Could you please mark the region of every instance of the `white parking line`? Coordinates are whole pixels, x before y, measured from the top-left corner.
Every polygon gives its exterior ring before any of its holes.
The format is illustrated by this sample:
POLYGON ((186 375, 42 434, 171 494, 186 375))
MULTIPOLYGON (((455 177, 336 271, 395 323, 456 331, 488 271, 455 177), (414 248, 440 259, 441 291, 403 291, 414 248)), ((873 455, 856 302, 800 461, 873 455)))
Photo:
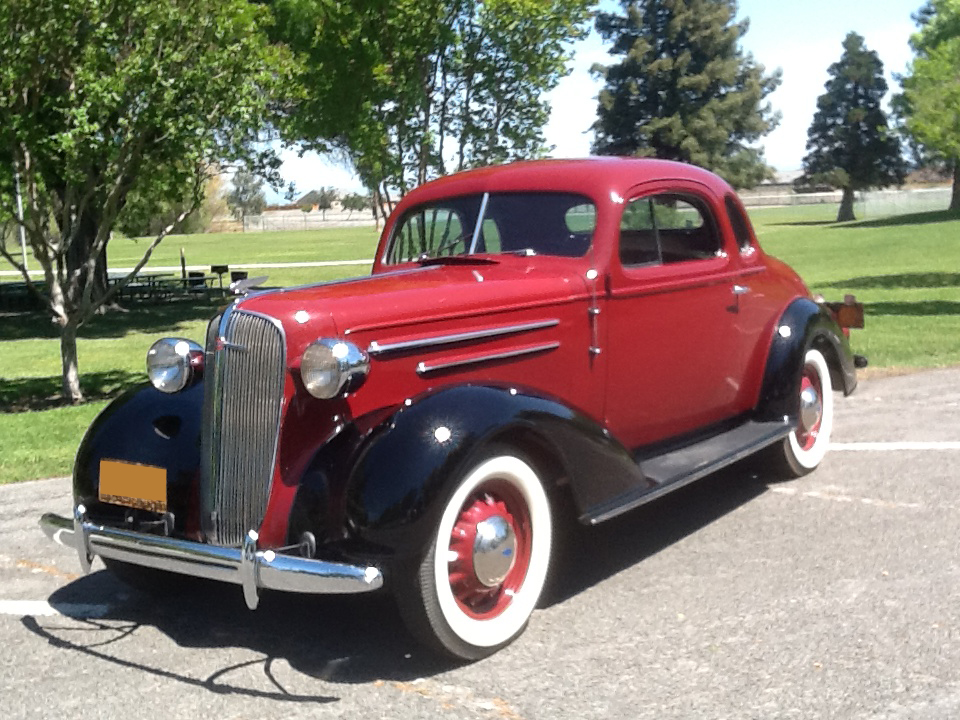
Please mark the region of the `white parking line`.
POLYGON ((937 442, 863 442, 841 443, 831 443, 830 449, 836 451, 939 451, 960 450, 960 442, 947 441, 937 442))
POLYGON ((38 617, 43 616, 65 616, 73 618, 100 618, 109 613, 110 607, 105 604, 91 604, 69 603, 58 604, 55 606, 46 601, 22 600, 0 600, 0 615, 10 615, 19 617, 30 616, 38 617))
POLYGON ((775 486, 770 486, 769 491, 775 493, 785 495, 843 503, 855 503, 883 508, 900 509, 920 509, 924 507, 919 503, 908 503, 891 501, 874 498, 854 496, 835 492, 813 490, 804 492, 795 488, 775 486))

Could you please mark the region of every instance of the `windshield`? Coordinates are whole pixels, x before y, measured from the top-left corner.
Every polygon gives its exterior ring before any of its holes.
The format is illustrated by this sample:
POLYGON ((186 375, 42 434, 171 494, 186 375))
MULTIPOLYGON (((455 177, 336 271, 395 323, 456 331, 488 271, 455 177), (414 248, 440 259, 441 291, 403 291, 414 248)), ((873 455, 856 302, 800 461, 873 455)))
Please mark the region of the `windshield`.
POLYGON ((435 258, 476 254, 524 253, 573 257, 582 257, 590 246, 596 222, 596 208, 590 200, 582 196, 564 193, 512 193, 475 195, 443 199, 409 209, 396 225, 386 252, 385 263, 392 264, 435 258))

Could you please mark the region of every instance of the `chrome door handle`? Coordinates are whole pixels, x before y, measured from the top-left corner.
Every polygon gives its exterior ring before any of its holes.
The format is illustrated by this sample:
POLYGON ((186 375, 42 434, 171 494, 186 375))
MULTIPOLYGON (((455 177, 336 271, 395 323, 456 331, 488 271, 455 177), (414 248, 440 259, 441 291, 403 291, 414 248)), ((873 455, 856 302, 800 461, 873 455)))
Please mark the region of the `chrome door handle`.
POLYGON ((740 295, 744 295, 750 292, 750 288, 744 285, 734 284, 732 288, 733 294, 738 296, 740 295))

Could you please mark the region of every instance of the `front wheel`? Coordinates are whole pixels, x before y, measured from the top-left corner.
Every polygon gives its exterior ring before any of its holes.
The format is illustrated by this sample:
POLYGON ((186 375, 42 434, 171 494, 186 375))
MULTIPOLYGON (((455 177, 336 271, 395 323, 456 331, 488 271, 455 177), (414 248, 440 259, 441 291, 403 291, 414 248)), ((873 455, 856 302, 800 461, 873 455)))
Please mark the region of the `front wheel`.
POLYGON ((773 447, 771 454, 777 468, 783 475, 796 478, 805 475, 817 467, 824 458, 829 447, 833 421, 833 394, 829 368, 823 355, 817 349, 810 349, 805 353, 803 370, 799 388, 799 408, 797 426, 781 444, 773 447))
POLYGON ((402 579, 397 590, 398 605, 411 632, 426 644, 460 660, 478 660, 509 644, 523 631, 543 590, 550 561, 552 530, 550 504, 535 467, 509 449, 500 448, 486 454, 466 472, 445 504, 433 541, 412 577, 402 579))

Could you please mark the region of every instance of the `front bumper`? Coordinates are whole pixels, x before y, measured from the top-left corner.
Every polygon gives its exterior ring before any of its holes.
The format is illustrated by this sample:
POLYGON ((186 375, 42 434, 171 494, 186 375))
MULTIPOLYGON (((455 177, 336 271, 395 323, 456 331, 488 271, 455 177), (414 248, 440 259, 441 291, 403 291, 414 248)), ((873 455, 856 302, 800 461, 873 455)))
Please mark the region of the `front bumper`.
POLYGON ((319 594, 347 594, 373 591, 383 586, 382 572, 374 566, 358 566, 280 554, 272 550, 257 550, 258 534, 252 530, 248 532, 241 548, 230 548, 101 526, 87 520, 84 505, 77 505, 73 520, 49 513, 42 516, 40 524, 46 535, 59 544, 77 549, 84 572, 88 572, 94 555, 151 568, 242 585, 246 605, 252 610, 258 606, 260 588, 292 592, 319 594))

